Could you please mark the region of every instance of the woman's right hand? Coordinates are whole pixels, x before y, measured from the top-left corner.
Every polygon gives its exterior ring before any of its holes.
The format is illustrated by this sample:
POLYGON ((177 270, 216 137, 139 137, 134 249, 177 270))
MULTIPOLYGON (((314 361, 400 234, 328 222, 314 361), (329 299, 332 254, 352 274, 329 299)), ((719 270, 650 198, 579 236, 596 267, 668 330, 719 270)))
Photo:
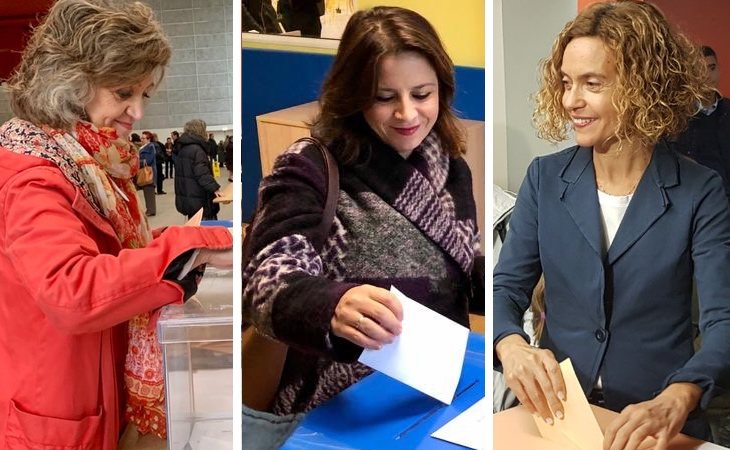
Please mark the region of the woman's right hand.
POLYGON ((380 349, 384 344, 391 343, 401 331, 402 311, 401 304, 394 294, 385 289, 369 285, 360 285, 350 289, 340 298, 331 321, 331 329, 334 334, 365 348, 372 349, 380 349))
POLYGON ((562 419, 564 415, 561 400, 565 400, 566 389, 559 365, 551 351, 530 346, 521 336, 514 334, 506 337, 499 341, 495 348, 498 357, 502 363, 506 384, 513 392, 521 403, 525 407, 533 414, 538 413, 546 423, 552 424, 554 417, 562 419))
POLYGON ((225 269, 233 268, 233 253, 232 249, 224 250, 217 250, 202 248, 198 254, 198 258, 194 264, 194 266, 205 264, 218 268, 225 269))

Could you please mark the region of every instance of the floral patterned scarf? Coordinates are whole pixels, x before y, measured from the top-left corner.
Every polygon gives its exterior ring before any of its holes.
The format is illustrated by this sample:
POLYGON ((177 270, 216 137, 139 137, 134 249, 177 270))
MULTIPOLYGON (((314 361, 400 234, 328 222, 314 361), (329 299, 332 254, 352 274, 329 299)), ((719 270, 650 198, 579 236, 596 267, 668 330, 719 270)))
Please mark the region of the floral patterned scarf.
MULTIPOLYGON (((54 163, 74 186, 78 188, 94 209, 111 224, 123 248, 131 249, 144 247, 152 238, 149 226, 137 197, 132 178, 138 170, 139 162, 138 151, 133 145, 118 136, 113 128, 97 128, 92 124, 80 121, 73 128, 72 132, 37 125, 15 118, 0 126, 0 145, 13 152, 38 157, 54 163)), ((157 342, 154 324, 150 313, 145 313, 130 319, 129 324, 129 344, 125 366, 124 377, 128 393, 128 403, 125 416, 128 421, 136 425, 140 433, 146 434, 152 432, 162 438, 166 438, 164 398, 164 384, 161 351, 157 342)))

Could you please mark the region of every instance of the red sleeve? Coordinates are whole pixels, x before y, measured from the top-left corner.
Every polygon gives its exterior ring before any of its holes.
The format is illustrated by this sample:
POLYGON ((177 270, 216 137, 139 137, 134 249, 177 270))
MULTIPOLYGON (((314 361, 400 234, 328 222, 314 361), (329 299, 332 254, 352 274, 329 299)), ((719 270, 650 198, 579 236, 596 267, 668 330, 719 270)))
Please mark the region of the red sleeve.
POLYGON ((175 284, 162 279, 165 269, 174 258, 192 248, 226 249, 232 247, 232 237, 225 228, 169 227, 145 248, 119 250, 119 244, 105 220, 97 216, 98 228, 79 211, 90 206, 56 168, 38 167, 21 172, 6 183, 0 191, 0 250, 8 256, 19 279, 29 290, 33 298, 49 320, 61 329, 70 333, 86 333, 108 328, 141 313, 151 311, 164 305, 182 301, 182 290, 175 284), (103 233, 105 225, 109 232, 103 233))

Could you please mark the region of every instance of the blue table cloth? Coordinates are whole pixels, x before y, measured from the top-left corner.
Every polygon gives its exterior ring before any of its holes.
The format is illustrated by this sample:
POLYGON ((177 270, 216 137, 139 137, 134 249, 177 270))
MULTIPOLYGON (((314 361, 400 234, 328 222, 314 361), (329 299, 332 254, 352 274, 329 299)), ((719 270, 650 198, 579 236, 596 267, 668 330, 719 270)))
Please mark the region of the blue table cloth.
POLYGON ((485 343, 483 335, 470 333, 461 376, 452 405, 446 405, 408 386, 377 372, 365 378, 309 413, 281 449, 288 450, 351 449, 366 450, 409 450, 462 449, 463 447, 430 437, 432 433, 485 396, 485 343))

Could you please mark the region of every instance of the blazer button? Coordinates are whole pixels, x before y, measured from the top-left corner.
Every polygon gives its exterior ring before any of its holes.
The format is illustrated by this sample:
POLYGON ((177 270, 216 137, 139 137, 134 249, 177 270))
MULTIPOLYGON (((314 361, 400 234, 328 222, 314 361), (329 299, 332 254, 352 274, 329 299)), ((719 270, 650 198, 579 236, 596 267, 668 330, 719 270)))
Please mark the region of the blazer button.
POLYGON ((595 336, 597 340, 598 341, 602 343, 603 342, 606 340, 607 334, 605 330, 601 329, 597 329, 595 332, 595 336))

